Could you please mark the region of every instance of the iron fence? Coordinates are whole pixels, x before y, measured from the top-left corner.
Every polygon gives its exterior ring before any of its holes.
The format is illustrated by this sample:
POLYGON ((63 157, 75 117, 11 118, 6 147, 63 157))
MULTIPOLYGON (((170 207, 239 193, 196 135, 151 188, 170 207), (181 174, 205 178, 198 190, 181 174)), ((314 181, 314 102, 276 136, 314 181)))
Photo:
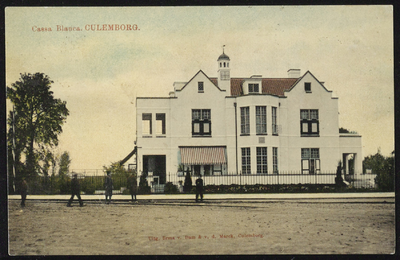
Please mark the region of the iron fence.
MULTIPOLYGON (((204 185, 270 185, 293 184, 335 184, 336 173, 307 174, 290 173, 268 174, 257 174, 238 174, 216 175, 206 175, 202 176, 203 181, 204 185)), ((169 173, 167 176, 167 182, 171 182, 176 185, 184 182, 185 176, 182 174, 178 174, 169 173)), ((199 176, 191 176, 192 182, 193 184, 198 177, 199 176)))
MULTIPOLYGON (((204 186, 223 186, 232 185, 241 186, 262 185, 266 186, 293 185, 326 185, 330 186, 335 185, 335 181, 336 173, 307 174, 289 173, 280 173, 278 174, 249 174, 245 175, 239 174, 215 175, 208 175, 202 176, 204 186)), ((71 176, 67 175, 63 176, 54 176, 40 177, 28 183, 30 188, 30 194, 70 194, 70 184, 71 176)), ((180 173, 167 173, 163 179, 158 176, 146 176, 146 180, 148 187, 150 193, 178 192, 182 192, 185 181, 185 175, 180 173), (170 186, 166 188, 168 182, 170 186)), ((93 170, 82 172, 72 171, 77 174, 80 181, 82 191, 86 194, 104 194, 104 186, 105 174, 100 175, 87 175, 97 171, 93 170)), ((372 174, 360 174, 356 175, 348 175, 344 176, 344 180, 348 188, 361 189, 377 189, 375 182, 376 175, 372 174)), ((113 194, 124 194, 127 186, 127 177, 122 175, 112 175, 113 183, 113 194)), ((195 182, 198 176, 191 176, 192 184, 195 187, 195 182)), ((138 175, 137 183, 139 184, 140 180, 140 175, 138 175)), ((102 172, 101 169, 96 172, 102 172)))

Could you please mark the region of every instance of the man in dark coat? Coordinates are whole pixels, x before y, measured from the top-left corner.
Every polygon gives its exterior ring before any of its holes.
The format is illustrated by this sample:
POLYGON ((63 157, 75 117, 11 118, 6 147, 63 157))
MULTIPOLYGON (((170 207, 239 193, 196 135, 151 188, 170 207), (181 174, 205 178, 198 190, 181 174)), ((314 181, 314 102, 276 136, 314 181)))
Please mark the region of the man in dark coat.
POLYGON ((200 194, 200 198, 202 202, 203 200, 203 181, 201 177, 201 174, 198 179, 196 181, 196 202, 198 202, 198 197, 200 194))
POLYGON ((127 182, 128 188, 130 192, 132 201, 136 201, 137 187, 137 182, 136 175, 132 174, 128 177, 127 182), (133 195, 136 198, 134 199, 133 200, 133 195))
POLYGON ((111 172, 109 171, 107 171, 107 174, 104 185, 105 185, 105 196, 106 202, 108 205, 111 201, 113 186, 113 182, 111 176, 111 172))
POLYGON ((80 190, 80 184, 78 179, 77 178, 77 174, 75 174, 74 173, 73 178, 71 181, 71 197, 68 202, 67 206, 70 207, 71 207, 72 202, 75 195, 76 195, 79 201, 79 203, 81 207, 84 206, 82 199, 81 201, 80 190))
POLYGON ((22 180, 20 186, 21 202, 21 207, 25 207, 25 201, 27 196, 28 186, 25 178, 22 178, 22 180))

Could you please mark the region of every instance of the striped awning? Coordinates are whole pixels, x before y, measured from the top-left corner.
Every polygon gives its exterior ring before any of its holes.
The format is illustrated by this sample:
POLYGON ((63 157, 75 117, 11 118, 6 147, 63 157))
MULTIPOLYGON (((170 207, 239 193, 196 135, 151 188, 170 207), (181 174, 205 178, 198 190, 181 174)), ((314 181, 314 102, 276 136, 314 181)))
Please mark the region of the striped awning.
POLYGON ((226 164, 225 147, 180 147, 181 159, 181 163, 184 165, 217 165, 226 164))

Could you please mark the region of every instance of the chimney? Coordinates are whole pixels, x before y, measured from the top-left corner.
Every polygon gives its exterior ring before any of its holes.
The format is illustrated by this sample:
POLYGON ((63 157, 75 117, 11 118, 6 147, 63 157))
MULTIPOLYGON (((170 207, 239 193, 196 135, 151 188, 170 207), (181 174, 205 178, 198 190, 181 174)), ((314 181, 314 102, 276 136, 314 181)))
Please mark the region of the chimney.
POLYGON ((300 69, 289 69, 288 72, 288 78, 299 78, 300 76, 300 69))

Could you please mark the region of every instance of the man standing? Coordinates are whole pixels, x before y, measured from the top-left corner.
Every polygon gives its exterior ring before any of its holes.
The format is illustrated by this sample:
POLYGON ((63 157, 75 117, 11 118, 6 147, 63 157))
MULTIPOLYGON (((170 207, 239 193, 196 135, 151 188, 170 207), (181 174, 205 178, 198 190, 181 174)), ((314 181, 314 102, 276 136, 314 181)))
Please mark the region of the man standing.
POLYGON ((82 199, 81 201, 80 190, 80 184, 78 179, 77 178, 77 174, 73 174, 73 179, 71 181, 71 193, 72 193, 71 197, 68 202, 67 206, 70 207, 71 207, 72 202, 75 195, 76 195, 79 201, 79 203, 81 207, 84 206, 82 199))
POLYGON ((130 192, 132 201, 136 201, 137 187, 137 182, 136 175, 134 174, 132 174, 128 177, 127 182, 128 188, 130 192), (133 199, 133 196, 135 196, 135 199, 133 199))
POLYGON ((203 182, 201 174, 198 179, 196 181, 196 202, 198 202, 198 197, 200 194, 200 198, 202 202, 203 200, 203 182))
POLYGON ((26 201, 28 187, 25 177, 23 177, 21 183, 20 187, 21 201, 21 207, 25 207, 25 199, 26 201))
POLYGON ((107 175, 105 181, 105 196, 106 202, 108 205, 111 201, 112 194, 113 184, 111 176, 111 172, 109 171, 107 171, 107 175))

